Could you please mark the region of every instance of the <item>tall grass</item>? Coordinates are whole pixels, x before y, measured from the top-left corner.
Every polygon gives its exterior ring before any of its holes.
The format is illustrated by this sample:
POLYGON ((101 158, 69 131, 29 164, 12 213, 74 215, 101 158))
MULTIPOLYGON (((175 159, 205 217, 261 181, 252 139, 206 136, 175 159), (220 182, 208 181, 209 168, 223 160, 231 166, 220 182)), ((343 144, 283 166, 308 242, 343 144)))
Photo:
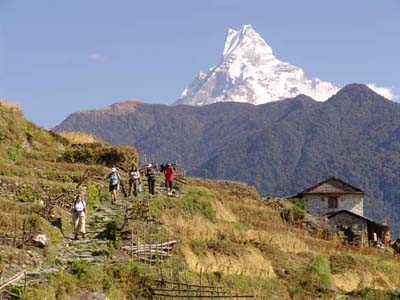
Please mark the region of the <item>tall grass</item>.
POLYGON ((99 142, 99 140, 94 136, 90 134, 82 132, 61 132, 60 135, 65 138, 69 141, 74 144, 89 144, 99 142))
POLYGON ((20 106, 18 104, 8 101, 9 100, 0 99, 0 108, 2 107, 6 109, 11 111, 15 111, 20 112, 20 106))

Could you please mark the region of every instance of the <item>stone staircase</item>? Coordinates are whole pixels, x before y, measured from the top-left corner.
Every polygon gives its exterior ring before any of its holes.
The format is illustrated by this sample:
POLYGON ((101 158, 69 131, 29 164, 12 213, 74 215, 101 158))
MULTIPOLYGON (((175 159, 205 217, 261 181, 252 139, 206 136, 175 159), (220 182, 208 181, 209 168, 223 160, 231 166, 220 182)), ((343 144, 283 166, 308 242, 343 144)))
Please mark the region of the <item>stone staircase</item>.
POLYGON ((28 282, 42 281, 46 280, 47 274, 53 273, 68 268, 74 261, 82 261, 90 263, 92 265, 100 265, 109 260, 113 260, 113 256, 110 247, 112 243, 109 234, 116 219, 120 219, 124 216, 126 208, 131 206, 131 202, 121 197, 115 205, 107 204, 89 209, 88 218, 86 224, 86 237, 78 240, 74 240, 72 235, 64 238, 55 248, 56 256, 52 264, 43 266, 34 271, 26 273, 28 282))
MULTIPOLYGON (((27 283, 46 281, 48 274, 67 269, 74 261, 82 261, 90 263, 92 265, 99 265, 103 264, 107 261, 120 261, 122 257, 115 257, 112 247, 113 239, 120 232, 112 230, 124 223, 124 217, 128 216, 133 219, 144 219, 148 222, 154 222, 149 206, 152 196, 148 194, 148 187, 146 178, 142 178, 143 191, 136 198, 132 195, 128 200, 120 193, 116 204, 107 203, 100 206, 96 206, 89 209, 88 216, 86 223, 86 237, 78 240, 74 240, 72 235, 64 238, 55 248, 56 256, 52 264, 44 265, 33 271, 27 272, 27 283), (134 209, 134 201, 136 205, 134 209), (138 209, 138 202, 140 204, 138 209)), ((156 195, 166 195, 166 190, 164 186, 164 178, 162 174, 159 174, 156 179, 156 184, 155 189, 156 195)), ((174 196, 178 196, 186 192, 180 188, 174 196)))

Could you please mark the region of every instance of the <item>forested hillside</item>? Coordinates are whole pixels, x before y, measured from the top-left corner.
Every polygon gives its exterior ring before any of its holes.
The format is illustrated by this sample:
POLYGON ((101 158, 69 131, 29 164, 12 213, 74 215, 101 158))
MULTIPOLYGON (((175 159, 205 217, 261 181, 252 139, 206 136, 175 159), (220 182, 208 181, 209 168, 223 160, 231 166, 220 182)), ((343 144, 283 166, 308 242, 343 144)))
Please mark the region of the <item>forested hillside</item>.
MULTIPOLYGON (((1 285, 0 296, 5 299, 66 300, 102 299, 106 300, 161 299, 160 291, 181 299, 181 292, 192 297, 200 297, 221 295, 232 298, 238 295, 252 296, 256 299, 329 299, 337 298, 351 300, 371 299, 378 300, 398 299, 400 283, 398 273, 399 261, 390 248, 382 249, 371 247, 359 248, 344 243, 340 236, 334 234, 292 202, 277 200, 263 201, 255 188, 244 183, 229 181, 205 180, 201 178, 187 178, 176 184, 174 197, 168 197, 163 186, 163 174, 157 175, 156 195, 150 197, 147 192, 140 192, 137 198, 127 198, 120 193, 116 204, 111 205, 104 177, 113 163, 117 164, 125 183, 127 179, 126 169, 138 160, 135 147, 112 146, 95 141, 84 134, 78 142, 78 134, 61 136, 41 128, 25 120, 17 107, 8 106, 0 102, 0 128, 6 135, 0 140, 0 263, 1 285), (87 199, 88 213, 85 237, 75 241, 71 221, 71 206, 78 192, 87 199), (199 293, 199 285, 205 287, 199 293), (177 284, 171 289, 171 282, 177 284)), ((310 105, 309 99, 301 99, 302 105, 310 105)))
POLYGON ((80 112, 71 115, 57 127, 57 131, 81 131, 90 133, 102 140, 117 144, 135 144, 142 156, 154 157, 156 161, 179 160, 188 169, 188 174, 239 180, 255 184, 263 195, 285 196, 291 195, 327 177, 337 176, 367 192, 366 214, 379 220, 388 216, 397 233, 399 228, 400 198, 400 104, 389 101, 363 85, 354 84, 347 86, 326 102, 317 102, 305 96, 258 106, 238 103, 221 103, 201 107, 152 105, 135 102, 116 104, 106 109, 80 112))

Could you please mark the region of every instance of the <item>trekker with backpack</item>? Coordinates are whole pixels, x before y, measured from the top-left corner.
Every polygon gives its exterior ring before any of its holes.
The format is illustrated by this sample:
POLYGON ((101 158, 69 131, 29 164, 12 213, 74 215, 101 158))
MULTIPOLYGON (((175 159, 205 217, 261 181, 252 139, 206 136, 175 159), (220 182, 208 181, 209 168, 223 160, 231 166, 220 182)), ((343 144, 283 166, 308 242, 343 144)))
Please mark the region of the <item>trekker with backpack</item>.
POLYGON ((137 197, 138 189, 138 185, 140 178, 140 173, 135 165, 129 172, 129 185, 128 196, 129 198, 133 190, 134 197, 137 197))
POLYGON ((82 234, 82 238, 85 238, 86 231, 85 227, 87 215, 87 206, 85 200, 83 200, 83 194, 79 195, 78 195, 73 203, 72 210, 72 215, 74 227, 74 239, 76 240, 80 239, 78 238, 80 232, 82 234))
POLYGON ((148 164, 147 166, 146 173, 145 172, 148 182, 149 190, 149 194, 154 195, 155 193, 155 183, 157 170, 156 169, 152 164, 148 164))
POLYGON ((111 197, 111 203, 114 204, 116 203, 117 197, 117 192, 119 188, 119 183, 120 185, 121 178, 115 167, 114 166, 111 170, 111 174, 110 172, 105 179, 109 181, 109 190, 111 197))
POLYGON ((172 196, 173 192, 173 188, 174 172, 175 174, 174 169, 171 163, 168 163, 164 170, 165 179, 167 191, 168 196, 172 196))

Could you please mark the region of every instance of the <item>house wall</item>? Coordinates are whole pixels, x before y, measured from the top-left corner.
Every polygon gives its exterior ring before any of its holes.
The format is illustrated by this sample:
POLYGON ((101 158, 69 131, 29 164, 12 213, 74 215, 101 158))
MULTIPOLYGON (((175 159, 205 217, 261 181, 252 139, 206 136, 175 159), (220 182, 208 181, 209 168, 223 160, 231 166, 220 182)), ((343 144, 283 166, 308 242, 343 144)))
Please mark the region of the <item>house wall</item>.
POLYGON ((329 217, 329 222, 330 222, 336 225, 346 226, 351 227, 355 225, 357 225, 366 229, 367 229, 368 225, 367 221, 364 220, 351 215, 346 213, 338 213, 338 214, 330 218, 329 217))
POLYGON ((322 215, 333 212, 341 210, 347 210, 359 215, 363 216, 363 196, 356 194, 347 194, 338 197, 338 209, 328 209, 328 199, 329 195, 305 195, 304 198, 305 210, 309 211, 311 214, 318 215, 322 215))
POLYGON ((356 217, 350 214, 346 213, 340 213, 330 218, 329 217, 329 222, 341 227, 346 227, 351 228, 351 230, 356 237, 352 242, 361 245, 367 245, 369 237, 368 228, 368 222, 365 220, 356 217))

